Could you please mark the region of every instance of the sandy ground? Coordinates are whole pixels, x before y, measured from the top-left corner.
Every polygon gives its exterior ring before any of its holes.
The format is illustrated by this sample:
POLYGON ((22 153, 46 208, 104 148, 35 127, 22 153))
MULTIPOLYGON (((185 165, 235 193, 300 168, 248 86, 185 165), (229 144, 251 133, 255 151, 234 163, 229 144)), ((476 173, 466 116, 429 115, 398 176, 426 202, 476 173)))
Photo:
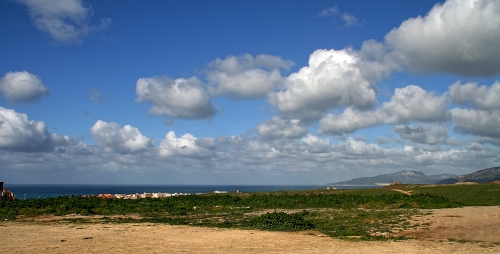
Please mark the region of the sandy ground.
POLYGON ((75 224, 64 222, 0 222, 1 237, 0 241, 2 253, 198 253, 484 253, 500 253, 500 207, 472 207, 453 209, 430 210, 428 215, 414 218, 423 225, 420 229, 403 232, 407 236, 418 237, 418 240, 362 242, 356 242, 330 238, 313 231, 294 233, 272 232, 248 230, 238 230, 150 224, 75 224))

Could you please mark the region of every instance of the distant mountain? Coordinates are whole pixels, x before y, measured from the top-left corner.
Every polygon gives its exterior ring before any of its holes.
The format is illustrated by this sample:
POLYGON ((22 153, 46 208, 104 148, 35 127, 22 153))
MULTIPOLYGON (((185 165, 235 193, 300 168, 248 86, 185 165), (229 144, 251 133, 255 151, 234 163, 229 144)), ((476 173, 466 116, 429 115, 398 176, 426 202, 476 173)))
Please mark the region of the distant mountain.
POLYGON ((428 175, 431 177, 437 180, 443 180, 456 177, 456 175, 452 174, 438 174, 434 175, 428 175))
POLYGON ((444 184, 453 184, 459 182, 491 182, 496 180, 500 180, 500 166, 496 167, 494 167, 477 171, 473 173, 462 175, 447 179, 442 180, 437 183, 444 184))
POLYGON ((399 171, 401 172, 380 175, 373 177, 362 177, 343 182, 329 183, 329 185, 343 185, 347 186, 351 185, 355 186, 364 185, 384 185, 393 183, 398 182, 405 184, 426 184, 435 183, 441 180, 449 178, 456 176, 451 174, 427 175, 423 172, 415 171, 399 171))

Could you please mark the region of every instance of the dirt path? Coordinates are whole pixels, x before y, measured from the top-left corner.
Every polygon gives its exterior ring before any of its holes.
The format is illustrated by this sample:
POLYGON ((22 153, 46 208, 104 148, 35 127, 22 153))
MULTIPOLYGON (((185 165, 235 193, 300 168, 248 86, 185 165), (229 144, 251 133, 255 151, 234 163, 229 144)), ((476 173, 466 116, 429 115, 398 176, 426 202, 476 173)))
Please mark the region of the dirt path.
POLYGON ((416 240, 377 242, 354 242, 329 238, 313 232, 290 233, 247 230, 235 230, 166 225, 162 224, 71 224, 60 222, 43 223, 37 222, 0 222, 2 253, 366 253, 480 253, 493 252, 500 253, 500 235, 498 231, 500 220, 500 207, 470 207, 468 208, 436 210, 432 214, 417 218, 420 221, 430 223, 429 229, 421 229, 406 233, 418 234, 421 240, 416 240), (469 240, 460 242, 446 239, 469 240))
POLYGON ((403 189, 391 189, 394 191, 402 193, 406 195, 410 196, 413 194, 411 192, 402 190, 403 189))

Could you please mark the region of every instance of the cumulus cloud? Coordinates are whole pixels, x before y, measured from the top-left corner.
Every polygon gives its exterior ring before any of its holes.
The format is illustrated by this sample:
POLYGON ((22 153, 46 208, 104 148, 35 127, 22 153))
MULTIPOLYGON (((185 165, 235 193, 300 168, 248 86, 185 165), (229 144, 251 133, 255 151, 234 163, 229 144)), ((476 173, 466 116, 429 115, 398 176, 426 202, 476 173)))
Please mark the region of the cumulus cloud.
POLYGON ((258 55, 254 57, 248 53, 241 56, 229 56, 224 59, 217 59, 209 64, 209 69, 206 74, 211 85, 210 90, 212 94, 223 94, 230 97, 241 99, 253 99, 265 97, 268 93, 281 86, 285 79, 281 76, 280 69, 287 70, 295 64, 291 61, 286 61, 279 57, 268 55, 258 55))
POLYGON ((426 91, 416 85, 411 85, 403 88, 396 88, 395 92, 390 101, 382 103, 382 106, 373 110, 361 111, 352 107, 347 108, 343 113, 328 114, 321 119, 319 133, 340 136, 351 133, 361 129, 383 124, 399 124, 413 121, 422 122, 443 122, 449 120, 450 116, 447 108, 448 104, 446 96, 436 96, 434 93, 426 91))
POLYGON ((386 111, 389 118, 385 121, 388 123, 404 123, 409 121, 430 122, 439 122, 448 120, 449 118, 447 107, 448 102, 446 96, 435 96, 434 93, 426 91, 418 86, 412 85, 402 88, 396 88, 395 93, 389 102, 384 102, 382 106, 382 110, 386 111))
POLYGON ((201 146, 197 144, 197 138, 192 135, 187 133, 178 138, 173 130, 166 134, 164 139, 162 140, 157 149, 158 153, 161 157, 176 157, 174 156, 197 158, 205 158, 211 155, 211 151, 206 146, 213 146, 206 143, 211 143, 206 141, 200 143, 204 144, 201 146))
POLYGON ((488 111, 472 109, 462 109, 456 108, 451 110, 452 116, 452 120, 454 123, 454 130, 467 134, 469 134, 487 137, 499 139, 500 135, 500 110, 492 111, 488 111))
POLYGON ((154 106, 147 112, 152 115, 161 115, 168 116, 172 118, 193 119, 209 118, 215 115, 215 107, 210 101, 209 95, 202 87, 202 83, 195 77, 187 79, 182 78, 174 80, 168 77, 155 77, 151 78, 140 78, 136 84, 136 93, 137 95, 136 102, 151 102, 154 106))
POLYGON ((91 32, 107 29, 111 23, 111 19, 101 19, 101 23, 98 25, 90 25, 89 21, 92 14, 92 10, 90 6, 89 7, 85 6, 81 0, 15 0, 18 2, 28 7, 33 23, 39 30, 47 33, 55 40, 61 43, 69 44, 76 43, 81 43, 86 36, 91 32))
POLYGON ((21 71, 19 72, 9 72, 4 75, 0 80, 0 92, 9 102, 18 103, 32 103, 37 101, 43 96, 47 96, 50 92, 49 88, 43 85, 41 79, 34 75, 26 71, 21 71))
POLYGON ((449 89, 449 95, 453 103, 465 105, 466 104, 472 104, 472 107, 479 109, 486 110, 500 110, 500 82, 496 81, 491 87, 483 86, 478 86, 477 83, 471 82, 462 85, 458 82, 454 83, 449 89))
POLYGON ((358 130, 378 125, 384 122, 386 115, 380 111, 371 110, 369 111, 361 111, 351 107, 349 107, 342 113, 328 114, 320 120, 320 129, 317 131, 321 134, 328 134, 336 136, 344 136, 345 134, 352 133, 358 130))
POLYGON ((448 137, 448 132, 446 127, 441 125, 420 124, 418 125, 398 125, 394 127, 394 131, 396 132, 404 139, 410 140, 410 141, 423 144, 434 145, 442 143, 446 141, 448 137))
POLYGON ((51 152, 58 146, 65 146, 68 144, 69 138, 56 134, 49 133, 45 123, 41 121, 37 121, 29 120, 26 114, 18 113, 11 109, 0 107, 0 149, 11 151, 26 152, 51 152))
POLYGON ((326 153, 331 152, 332 148, 332 145, 330 140, 326 138, 324 139, 318 138, 318 137, 311 134, 307 134, 304 138, 301 139, 301 143, 306 147, 307 152, 312 153, 326 153))
POLYGON ((391 153, 391 151, 387 149, 384 149, 374 144, 370 144, 363 141, 355 140, 354 138, 350 138, 344 142, 342 142, 334 148, 334 151, 338 152, 346 156, 360 157, 361 156, 368 158, 373 157, 386 158, 389 154, 386 153, 391 153))
POLYGON ((304 124, 300 122, 301 121, 296 119, 288 120, 282 119, 276 116, 264 122, 259 124, 256 128, 256 132, 261 138, 268 139, 276 139, 285 138, 294 139, 299 138, 303 136, 308 132, 309 126, 304 124))
POLYGON ((146 137, 136 128, 126 124, 122 129, 117 123, 111 122, 106 122, 98 120, 90 129, 94 139, 98 142, 99 146, 110 152, 114 152, 122 154, 133 153, 138 153, 146 151, 148 148, 152 147, 152 139, 146 137))
POLYGON ((443 72, 465 76, 492 76, 500 73, 500 15, 500 2, 496 0, 449 0, 444 3, 435 5, 425 17, 417 17, 406 20, 397 28, 388 33, 385 38, 387 45, 394 50, 392 54, 413 71, 420 72, 443 72))
POLYGON ((472 107, 471 109, 465 109, 455 108, 451 110, 453 125, 453 130, 466 134, 473 135, 483 140, 481 142, 491 143, 496 145, 500 144, 500 126, 500 84, 497 80, 491 87, 483 86, 478 86, 478 83, 470 82, 463 85, 458 82, 454 83, 449 89, 449 95, 452 101, 458 105, 464 105, 472 107))
MULTIPOLYGON (((488 76, 500 73, 500 30, 500 2, 491 0, 466 1, 450 0, 441 5, 437 4, 425 17, 412 18, 404 22, 397 28, 387 34, 383 44, 372 40, 365 41, 359 52, 349 48, 341 50, 317 50, 311 54, 308 65, 286 78, 284 88, 277 92, 271 92, 268 96, 269 102, 279 109, 282 117, 306 120, 320 120, 328 110, 343 107, 354 108, 347 112, 353 117, 355 111, 370 109, 376 104, 376 89, 375 84, 405 66, 415 72, 445 72, 459 75, 488 76)), ((426 122, 443 121, 449 119, 446 112, 447 100, 444 96, 437 97, 416 87, 407 87, 402 90, 397 90, 395 96, 390 103, 386 103, 383 110, 392 118, 385 122, 396 124, 414 120, 426 122), (424 110, 415 110, 422 106, 424 110)), ((332 114, 325 117, 323 132, 327 133, 329 129, 341 127, 333 126, 332 120, 339 120, 339 115, 332 114), (327 128, 328 124, 333 128, 327 128)), ((321 17, 339 15, 340 11, 335 7, 329 7, 317 15, 321 17)), ((351 132, 361 127, 344 125, 342 132, 351 132)), ((377 124, 377 121, 366 121, 368 125, 377 124)))
POLYGON ((288 76, 285 83, 285 89, 277 92, 271 93, 268 98, 269 102, 280 110, 280 112, 284 117, 303 119, 319 119, 329 108, 333 108, 345 106, 351 106, 364 109, 371 108, 376 102, 376 94, 374 82, 372 74, 366 75, 365 68, 370 65, 363 65, 362 61, 356 52, 350 49, 338 50, 324 50, 320 49, 312 53, 309 59, 309 65, 302 68, 297 72, 288 76))

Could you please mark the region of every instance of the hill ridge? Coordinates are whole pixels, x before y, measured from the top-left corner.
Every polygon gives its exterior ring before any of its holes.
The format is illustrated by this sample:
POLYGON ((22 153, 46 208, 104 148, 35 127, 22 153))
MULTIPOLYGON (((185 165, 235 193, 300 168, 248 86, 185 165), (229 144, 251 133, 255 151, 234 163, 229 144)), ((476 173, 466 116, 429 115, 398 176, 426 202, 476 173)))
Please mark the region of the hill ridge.
POLYGON ((493 167, 480 170, 479 170, 475 172, 463 175, 460 175, 455 177, 442 180, 437 183, 441 184, 451 184, 461 182, 477 182, 481 183, 490 182, 498 180, 500 180, 500 166, 496 166, 498 167, 493 167))
POLYGON ((435 183, 441 180, 456 176, 451 174, 446 174, 428 175, 420 171, 408 170, 398 171, 398 172, 379 175, 372 177, 361 177, 352 179, 348 181, 339 182, 333 183, 329 183, 329 185, 357 185, 361 186, 365 185, 384 185, 396 182, 404 183, 409 184, 426 184, 435 183))

